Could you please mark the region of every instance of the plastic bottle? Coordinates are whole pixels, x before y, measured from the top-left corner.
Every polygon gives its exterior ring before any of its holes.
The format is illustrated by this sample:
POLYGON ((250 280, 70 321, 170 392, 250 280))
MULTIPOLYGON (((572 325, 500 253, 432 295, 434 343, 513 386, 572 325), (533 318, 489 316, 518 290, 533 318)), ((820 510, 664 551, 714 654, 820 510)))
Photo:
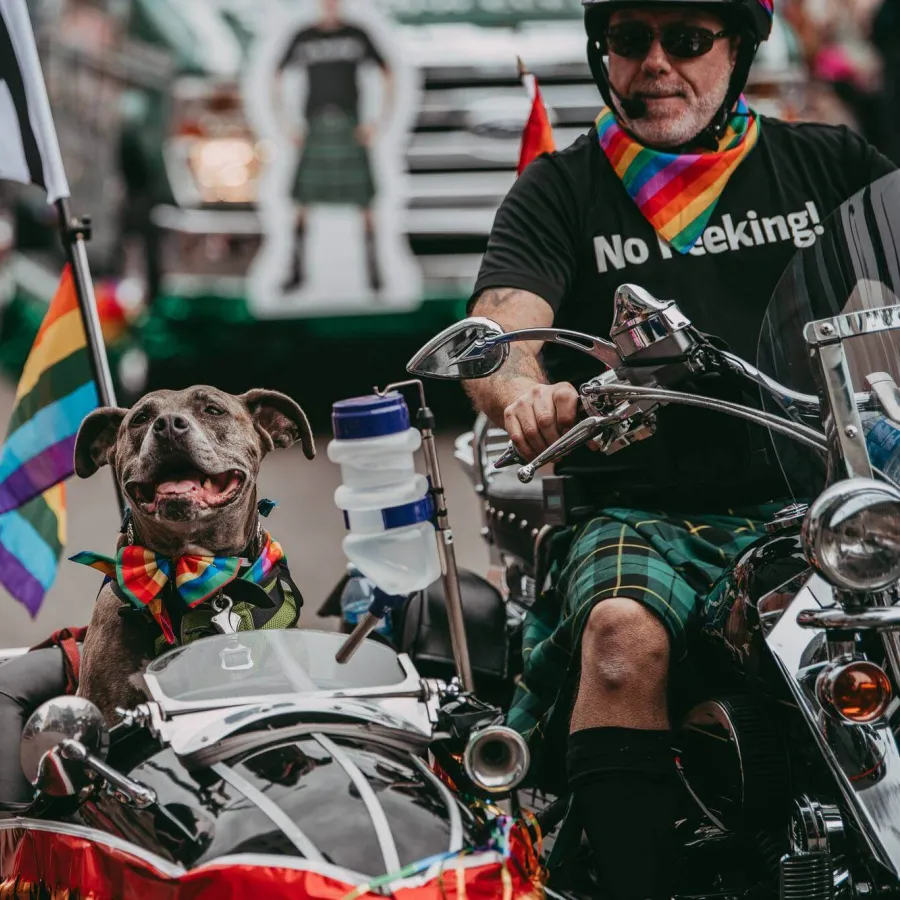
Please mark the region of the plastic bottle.
MULTIPOLYGON (((358 622, 369 610, 376 597, 377 588, 374 582, 361 573, 356 567, 351 564, 347 568, 350 577, 341 594, 340 601, 343 620, 351 626, 355 626, 358 622)), ((392 633, 391 611, 388 610, 380 625, 375 629, 378 633, 388 636, 392 633)))
POLYGON ((873 466, 879 469, 894 482, 900 484, 900 427, 885 416, 879 413, 870 412, 860 414, 870 460, 873 466))
POLYGON ((433 507, 427 478, 415 471, 414 454, 421 444, 421 436, 417 429, 410 427, 409 412, 403 397, 397 392, 382 397, 371 395, 333 403, 332 423, 335 439, 328 444, 327 453, 330 461, 340 464, 343 484, 335 491, 335 505, 343 511, 348 532, 342 544, 345 555, 352 564, 387 595, 407 596, 430 585, 441 574, 433 520, 433 507))

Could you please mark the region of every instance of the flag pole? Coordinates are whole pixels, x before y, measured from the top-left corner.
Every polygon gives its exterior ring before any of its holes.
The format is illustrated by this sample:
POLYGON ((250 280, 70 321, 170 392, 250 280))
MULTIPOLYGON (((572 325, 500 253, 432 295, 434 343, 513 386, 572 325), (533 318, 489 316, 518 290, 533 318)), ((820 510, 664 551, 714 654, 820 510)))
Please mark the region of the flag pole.
MULTIPOLYGON (((89 352, 92 370, 101 406, 116 407, 117 403, 114 386, 107 356, 92 283, 85 243, 91 237, 91 221, 89 216, 77 217, 73 215, 68 196, 56 200, 62 242, 72 270, 74 283, 89 352)), ((113 483, 120 515, 124 516, 125 504, 118 481, 113 472, 113 483)))

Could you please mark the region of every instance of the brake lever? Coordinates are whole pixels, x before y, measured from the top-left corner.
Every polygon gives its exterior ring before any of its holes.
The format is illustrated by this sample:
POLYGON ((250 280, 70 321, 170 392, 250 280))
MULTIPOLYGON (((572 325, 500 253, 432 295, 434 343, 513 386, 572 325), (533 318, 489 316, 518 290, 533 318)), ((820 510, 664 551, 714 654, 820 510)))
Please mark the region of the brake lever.
POLYGON ((517 476, 521 483, 530 483, 538 469, 547 464, 555 461, 577 447, 587 442, 596 436, 607 426, 620 420, 621 416, 593 416, 583 419, 556 441, 539 454, 530 462, 519 468, 517 476))

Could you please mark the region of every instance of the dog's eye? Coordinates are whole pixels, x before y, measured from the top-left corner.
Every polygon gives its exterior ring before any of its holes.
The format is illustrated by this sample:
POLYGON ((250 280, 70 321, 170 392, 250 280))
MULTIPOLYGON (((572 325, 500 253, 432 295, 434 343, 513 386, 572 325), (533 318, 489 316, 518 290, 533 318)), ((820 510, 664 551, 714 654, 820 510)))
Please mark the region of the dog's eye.
POLYGON ((131 425, 140 425, 144 424, 149 421, 150 415, 146 410, 142 410, 134 415, 131 420, 131 425))
POLYGON ((220 408, 216 406, 212 405, 207 405, 203 410, 208 414, 218 416, 224 414, 224 411, 220 408))

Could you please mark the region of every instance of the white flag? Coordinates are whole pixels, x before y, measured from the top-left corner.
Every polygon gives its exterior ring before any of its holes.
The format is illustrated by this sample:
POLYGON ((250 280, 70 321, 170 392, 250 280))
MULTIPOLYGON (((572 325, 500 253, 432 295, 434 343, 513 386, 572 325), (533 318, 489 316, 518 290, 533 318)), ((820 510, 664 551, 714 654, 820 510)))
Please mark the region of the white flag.
POLYGON ((31 24, 24 0, 0 0, 0 178, 38 185, 46 189, 49 204, 70 195, 31 24))

